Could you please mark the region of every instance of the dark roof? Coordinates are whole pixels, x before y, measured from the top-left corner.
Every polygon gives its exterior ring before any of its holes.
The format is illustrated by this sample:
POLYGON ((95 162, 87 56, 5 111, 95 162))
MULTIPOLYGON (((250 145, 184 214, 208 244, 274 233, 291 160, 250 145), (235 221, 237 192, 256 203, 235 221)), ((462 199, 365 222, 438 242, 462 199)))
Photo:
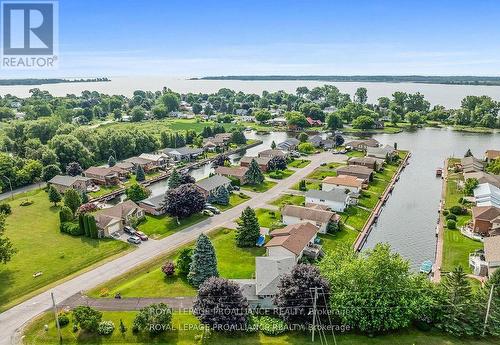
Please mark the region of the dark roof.
POLYGON ((86 177, 82 176, 75 176, 75 177, 67 175, 56 175, 47 183, 51 184, 55 184, 69 187, 73 185, 76 181, 80 180, 81 181, 89 181, 90 179, 86 177))
POLYGON ((227 178, 227 177, 219 175, 215 175, 196 182, 196 185, 202 189, 208 192, 212 191, 221 186, 229 184, 232 181, 227 178))

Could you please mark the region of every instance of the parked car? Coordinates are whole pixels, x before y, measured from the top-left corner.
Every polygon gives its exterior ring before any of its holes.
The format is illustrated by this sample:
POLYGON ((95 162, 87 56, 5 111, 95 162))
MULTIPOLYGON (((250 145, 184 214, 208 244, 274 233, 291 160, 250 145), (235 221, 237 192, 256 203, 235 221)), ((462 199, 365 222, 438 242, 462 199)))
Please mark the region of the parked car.
POLYGON ((128 237, 127 241, 130 243, 136 244, 140 244, 141 243, 141 239, 139 237, 135 236, 132 236, 128 237))
POLYGON ((206 209, 206 207, 210 207, 213 206, 213 205, 207 202, 206 202, 204 206, 206 209))
POLYGON ((241 187, 240 189, 240 186, 234 185, 233 184, 232 189, 236 191, 240 191, 241 187))
POLYGON ((124 231, 125 233, 130 235, 134 235, 136 234, 136 230, 134 229, 130 226, 124 226, 124 231))
POLYGON ((207 216, 212 217, 214 214, 210 211, 207 209, 206 209, 202 211, 202 214, 207 216))
POLYGON ((135 236, 139 237, 142 241, 146 241, 148 240, 148 236, 146 234, 141 231, 136 231, 136 232, 135 236))
POLYGON ((219 214, 221 213, 219 209, 213 206, 206 206, 205 209, 215 214, 219 214))

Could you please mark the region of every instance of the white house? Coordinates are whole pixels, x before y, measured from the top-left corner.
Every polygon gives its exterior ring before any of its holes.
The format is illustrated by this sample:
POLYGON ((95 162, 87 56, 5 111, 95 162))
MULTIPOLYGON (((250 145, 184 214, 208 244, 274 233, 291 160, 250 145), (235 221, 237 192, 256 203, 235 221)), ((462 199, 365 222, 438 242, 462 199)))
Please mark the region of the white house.
POLYGON ((346 193, 346 189, 334 188, 329 191, 317 190, 308 190, 305 195, 306 199, 306 205, 310 204, 314 204, 325 205, 333 211, 338 212, 344 212, 345 208, 349 205, 355 204, 357 201, 352 192, 346 193))
POLYGON ((283 224, 292 225, 305 222, 309 222, 317 227, 319 232, 325 234, 327 230, 328 225, 332 222, 338 222, 340 218, 336 213, 331 211, 307 207, 298 206, 294 205, 287 205, 281 210, 283 224))
POLYGON ((489 183, 482 183, 477 186, 473 191, 475 200, 477 206, 491 206, 500 207, 500 188, 497 187, 489 183))

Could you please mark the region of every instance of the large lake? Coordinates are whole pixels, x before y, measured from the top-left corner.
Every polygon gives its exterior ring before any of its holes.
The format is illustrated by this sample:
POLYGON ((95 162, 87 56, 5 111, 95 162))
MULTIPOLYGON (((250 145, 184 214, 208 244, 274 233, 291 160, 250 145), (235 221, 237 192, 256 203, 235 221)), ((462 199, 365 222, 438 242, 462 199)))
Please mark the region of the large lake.
POLYGON ((500 86, 484 86, 450 85, 406 83, 375 83, 341 82, 332 83, 311 81, 233 81, 211 80, 188 80, 184 78, 178 78, 155 76, 136 76, 132 77, 111 77, 111 82, 89 83, 73 83, 51 84, 36 86, 0 86, 0 96, 9 93, 21 97, 29 96, 29 90, 35 87, 45 90, 56 96, 63 96, 67 94, 80 94, 84 89, 109 94, 122 94, 128 96, 132 95, 133 91, 137 89, 155 91, 167 87, 177 92, 183 93, 192 92, 197 93, 201 92, 208 93, 216 92, 221 88, 228 88, 238 91, 260 94, 265 90, 272 91, 283 90, 287 92, 294 92, 298 86, 306 86, 310 88, 327 84, 335 85, 343 92, 353 95, 357 87, 366 87, 368 91, 369 102, 376 102, 380 96, 389 96, 396 91, 402 91, 411 93, 420 92, 433 104, 440 104, 451 108, 459 106, 462 99, 468 95, 488 95, 495 99, 500 101, 500 86))

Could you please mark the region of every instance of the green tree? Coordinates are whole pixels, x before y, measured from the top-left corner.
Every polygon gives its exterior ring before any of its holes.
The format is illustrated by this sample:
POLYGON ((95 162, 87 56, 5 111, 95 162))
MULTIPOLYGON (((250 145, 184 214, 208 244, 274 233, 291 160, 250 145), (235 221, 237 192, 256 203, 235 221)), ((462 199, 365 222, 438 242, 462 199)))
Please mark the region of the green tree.
POLYGON ((126 194, 128 198, 129 199, 135 202, 137 202, 146 198, 150 195, 151 191, 142 185, 137 183, 136 183, 129 186, 131 187, 126 188, 126 194))
POLYGON ((60 222, 62 223, 66 222, 71 221, 73 220, 74 216, 71 210, 67 206, 63 206, 60 211, 59 214, 60 218, 60 222))
POLYGON ((168 188, 170 189, 174 189, 178 187, 182 184, 181 181, 181 177, 176 168, 174 168, 169 178, 168 183, 168 188))
POLYGON ((81 199, 80 195, 76 190, 72 189, 67 189, 64 195, 64 205, 71 209, 74 215, 78 209, 81 205, 81 199))
POLYGON ((131 121, 135 122, 139 122, 145 119, 145 113, 146 115, 144 108, 143 108, 140 106, 135 106, 131 111, 131 121))
POLYGON ((136 180, 140 182, 145 181, 145 174, 144 170, 141 165, 137 165, 136 170, 136 180))
POLYGON ((298 140, 302 143, 307 142, 307 141, 309 137, 306 132, 301 132, 298 137, 298 140))
POLYGON ((225 186, 219 186, 209 197, 207 200, 209 202, 224 206, 228 205, 230 200, 230 196, 229 192, 225 186))
POLYGON ((159 99, 159 102, 165 106, 167 113, 167 114, 173 111, 177 111, 179 108, 180 101, 178 95, 172 92, 166 92, 168 93, 164 93, 159 99))
POLYGON ((79 162, 83 167, 87 167, 91 165, 93 155, 83 144, 82 142, 73 135, 68 134, 66 135, 57 135, 52 138, 48 143, 50 148, 53 149, 58 158, 59 161, 62 166, 65 166, 71 162, 79 162))
POLYGON ((273 140, 271 144, 271 149, 276 149, 276 145, 277 146, 274 140, 273 140))
POLYGON ((152 108, 152 112, 155 118, 160 119, 167 117, 168 113, 166 108, 165 106, 160 104, 152 108))
POLYGON ((193 103, 192 108, 193 113, 196 114, 200 114, 202 110, 202 106, 198 103, 193 103))
POLYGON ((191 248, 184 248, 180 252, 176 262, 176 266, 178 274, 185 277, 189 274, 191 264, 192 260, 193 249, 191 248))
POLYGON ((43 166, 42 173, 42 180, 46 182, 47 182, 57 175, 59 175, 62 173, 60 169, 57 165, 53 164, 51 164, 44 167, 43 166))
POLYGON ((410 112, 406 113, 405 117, 412 126, 421 122, 422 120, 421 116, 419 112, 413 111, 415 112, 410 112))
POLYGON ((0 213, 0 263, 1 261, 4 265, 5 264, 10 261, 12 257, 17 251, 14 247, 10 239, 5 236, 5 224, 6 214, 2 213, 0 213))
POLYGON ((304 128, 309 126, 309 122, 308 124, 306 117, 301 113, 296 111, 290 111, 292 112, 287 112, 285 113, 285 117, 289 126, 297 128, 304 128))
POLYGON ((331 130, 336 130, 342 128, 343 126, 342 120, 340 116, 339 115, 335 113, 332 113, 327 116, 326 121, 327 128, 331 130))
POLYGON ((247 206, 243 211, 240 218, 238 223, 236 239, 236 243, 238 247, 255 247, 257 241, 260 236, 260 226, 257 218, 255 213, 253 209, 247 206))
POLYGON ((115 166, 116 165, 116 161, 115 157, 111 155, 110 157, 109 155, 108 162, 108 166, 111 167, 115 166))
POLYGON ((240 145, 246 144, 247 139, 242 131, 236 130, 238 131, 234 131, 231 136, 231 142, 235 144, 240 145))
POLYGON ((188 275, 188 280, 191 285, 198 287, 207 279, 210 277, 218 277, 219 275, 217 268, 217 260, 214 248, 209 238, 205 234, 201 234, 198 238, 193 252, 191 265, 190 266, 190 271, 188 275))
POLYGON ((464 194, 468 196, 472 196, 474 190, 479 184, 478 180, 475 178, 467 178, 464 185, 464 194))
POLYGON ((75 324, 79 326, 83 330, 93 333, 97 331, 98 326, 102 319, 102 313, 99 311, 87 306, 79 306, 72 310, 73 316, 75 324))
POLYGON ((49 186, 48 191, 48 193, 49 201, 55 204, 53 205, 56 206, 58 205, 56 204, 62 200, 62 197, 58 190, 52 186, 49 186))
POLYGON ((252 185, 256 185, 260 184, 264 182, 264 176, 258 164, 255 160, 256 159, 252 159, 251 164, 250 162, 249 168, 245 174, 245 178, 248 184, 252 185))
POLYGON ((267 110, 266 110, 260 109, 262 110, 258 110, 253 114, 256 120, 256 121, 261 122, 261 123, 269 120, 272 118, 271 113, 267 110))
POLYGON ((487 305, 492 288, 493 289, 492 300, 491 299, 490 312, 485 333, 494 336, 500 336, 500 270, 496 269, 486 282, 483 289, 482 288, 479 294, 479 302, 485 306, 487 305))
POLYGON ((139 310, 133 322, 133 327, 141 332, 147 331, 151 334, 159 334, 171 329, 172 315, 172 310, 167 304, 161 303, 156 304, 152 304, 139 310))
POLYGON ((306 142, 302 142, 304 143, 299 144, 297 148, 299 152, 300 152, 308 154, 313 153, 315 150, 314 146, 312 143, 306 142))
POLYGON ((357 102, 361 104, 365 104, 366 103, 368 98, 367 95, 367 89, 363 87, 359 87, 361 88, 357 88, 354 98, 355 102, 357 102))
POLYGON ((358 117, 353 120, 352 125, 354 128, 367 130, 365 129, 373 129, 375 125, 375 122, 373 118, 369 116, 363 115, 358 117))

